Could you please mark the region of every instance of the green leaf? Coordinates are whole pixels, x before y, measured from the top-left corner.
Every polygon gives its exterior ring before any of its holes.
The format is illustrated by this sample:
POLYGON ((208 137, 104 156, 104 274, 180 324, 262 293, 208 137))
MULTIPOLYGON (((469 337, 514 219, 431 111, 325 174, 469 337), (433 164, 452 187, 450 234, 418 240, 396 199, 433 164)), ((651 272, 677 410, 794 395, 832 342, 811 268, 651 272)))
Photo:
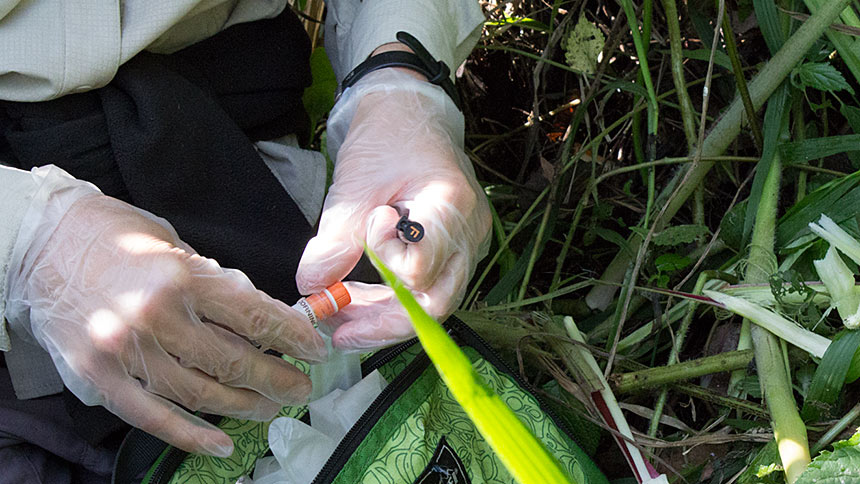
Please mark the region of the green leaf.
POLYGON ((833 452, 823 451, 814 459, 794 484, 860 484, 860 449, 858 445, 860 441, 860 434, 855 434, 851 439, 835 443, 833 452))
POLYGON ((738 252, 742 250, 744 222, 743 218, 746 210, 746 199, 736 205, 728 212, 724 216, 720 223, 720 239, 729 247, 738 252))
POLYGON ((617 232, 612 230, 601 227, 593 227, 591 230, 598 236, 609 242, 618 246, 621 250, 625 251, 632 256, 633 255, 630 250, 628 241, 617 232))
POLYGON ((657 271, 661 273, 671 273, 679 271, 689 266, 692 262, 690 258, 673 253, 665 253, 656 258, 655 263, 657 271))
POLYGON ((834 340, 825 353, 815 373, 800 415, 807 421, 818 421, 832 416, 846 380, 846 376, 853 358, 860 344, 860 331, 847 331, 839 338, 834 340))
POLYGON ((542 32, 546 32, 550 30, 548 25, 537 20, 527 17, 507 17, 496 21, 488 21, 484 24, 488 26, 499 27, 509 26, 524 28, 542 32))
POLYGON ((802 88, 809 87, 823 91, 835 91, 846 90, 853 94, 853 90, 839 71, 828 63, 805 63, 796 67, 792 71, 791 76, 792 82, 802 88))
POLYGON ((544 446, 525 426, 496 393, 491 390, 474 370, 468 358, 442 327, 422 309, 409 290, 381 260, 370 249, 366 249, 368 255, 407 312, 421 344, 454 397, 515 479, 522 484, 565 484, 576 482, 567 477, 561 467, 544 446))
POLYGON ((845 378, 845 383, 848 384, 852 383, 857 380, 860 376, 860 348, 854 354, 850 365, 845 378))
POLYGON ((707 227, 703 225, 691 225, 683 225, 671 226, 654 235, 652 239, 651 243, 657 246, 672 246, 691 243, 701 236, 708 235, 709 231, 707 227))
POLYGON ((310 63, 312 78, 312 84, 304 91, 302 100, 311 122, 311 132, 313 133, 319 121, 330 111, 334 104, 334 94, 337 87, 337 81, 335 75, 325 51, 324 47, 318 47, 311 53, 310 63))
MULTIPOLYGON (((682 52, 683 57, 686 57, 690 59, 709 62, 710 58, 710 49, 704 49, 688 50, 684 49, 682 52)), ((732 70, 732 65, 729 57, 723 50, 716 50, 714 60, 715 64, 730 71, 732 70)))
POLYGON ((773 0, 753 0, 753 4, 759 26, 769 50, 771 54, 775 54, 783 45, 785 41, 785 35, 784 35, 776 4, 773 0))
POLYGON ((814 138, 796 142, 784 143, 779 146, 780 153, 786 161, 807 161, 845 152, 860 151, 860 134, 833 136, 822 138, 814 138))
POLYGON ((860 187, 856 187, 860 181, 860 170, 846 177, 834 180, 820 187, 808 195, 800 202, 792 206, 778 221, 776 247, 781 248, 785 247, 792 241, 809 233, 808 223, 817 221, 821 214, 826 214, 839 223, 856 214, 856 208, 860 202, 860 187))
POLYGON ((570 32, 564 40, 563 45, 565 52, 565 59, 567 63, 572 69, 585 74, 594 74, 597 64, 597 59, 603 48, 605 42, 605 38, 601 30, 586 19, 584 15, 581 15, 576 25, 570 32))

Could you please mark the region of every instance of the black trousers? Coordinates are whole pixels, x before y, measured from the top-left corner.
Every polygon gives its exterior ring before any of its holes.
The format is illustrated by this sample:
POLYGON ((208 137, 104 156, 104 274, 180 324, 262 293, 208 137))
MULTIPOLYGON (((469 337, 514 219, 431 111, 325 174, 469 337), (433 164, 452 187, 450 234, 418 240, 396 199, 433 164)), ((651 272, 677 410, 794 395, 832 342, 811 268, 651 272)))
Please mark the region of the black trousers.
MULTIPOLYGON (((309 41, 297 17, 288 9, 277 18, 234 26, 210 38, 168 56, 142 53, 120 67, 113 81, 101 89, 40 103, 0 102, 0 159, 24 169, 53 163, 77 177, 95 183, 105 194, 116 197, 171 221, 181 238, 203 255, 217 259, 223 266, 242 269, 259 289, 287 302, 299 297, 293 278, 303 249, 313 229, 253 148, 253 142, 293 133, 306 138, 310 127, 300 97, 310 82, 309 41)), ((0 360, 0 483, 107 483, 117 444, 129 427, 100 407, 86 407, 69 392, 24 402, 15 399, 4 361, 0 360)))

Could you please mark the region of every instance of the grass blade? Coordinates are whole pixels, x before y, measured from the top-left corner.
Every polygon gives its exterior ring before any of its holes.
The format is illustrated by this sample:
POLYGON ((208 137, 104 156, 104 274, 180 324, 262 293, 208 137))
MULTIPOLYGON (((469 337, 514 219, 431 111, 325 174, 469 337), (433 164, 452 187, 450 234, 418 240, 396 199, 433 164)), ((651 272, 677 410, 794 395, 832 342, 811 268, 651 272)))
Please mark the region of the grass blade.
POLYGON ((808 161, 846 152, 860 151, 860 135, 854 134, 809 139, 802 141, 786 143, 781 144, 779 148, 782 156, 785 160, 800 161, 808 161))
POLYGON ((830 345, 816 371, 806 397, 801 414, 805 421, 817 421, 831 416, 845 382, 848 371, 855 353, 860 345, 860 331, 848 330, 839 337, 830 345))
POLYGON ((398 299, 407 311, 420 342, 452 394, 516 480, 522 484, 564 484, 575 482, 568 478, 560 466, 546 449, 497 395, 488 387, 474 370, 470 361, 442 327, 421 308, 407 287, 382 262, 373 252, 367 249, 367 253, 388 285, 393 289, 398 299))

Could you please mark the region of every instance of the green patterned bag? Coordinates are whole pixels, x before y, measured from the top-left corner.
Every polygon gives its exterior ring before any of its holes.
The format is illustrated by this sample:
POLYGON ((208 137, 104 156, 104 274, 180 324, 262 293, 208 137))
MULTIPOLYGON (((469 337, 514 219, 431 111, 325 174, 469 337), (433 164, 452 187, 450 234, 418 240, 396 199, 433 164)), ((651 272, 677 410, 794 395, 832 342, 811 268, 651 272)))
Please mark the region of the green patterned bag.
MULTIPOLYGON (((387 484, 486 483, 511 484, 515 482, 449 392, 418 343, 413 340, 377 353, 363 361, 362 370, 365 375, 377 368, 390 384, 346 435, 312 484, 387 484)), ((144 484, 208 484, 233 483, 253 470, 255 462, 268 451, 267 424, 223 418, 216 424, 234 439, 235 453, 228 459, 186 454, 136 430, 126 439, 117 461, 114 482, 120 484, 135 482, 133 477, 148 466, 144 484)), ((475 369, 547 447, 576 482, 583 484, 605 484, 607 480, 573 439, 562 423, 492 351, 480 337, 453 316, 445 325, 472 362, 475 369)), ((305 407, 286 407, 280 415, 307 419, 305 407)))

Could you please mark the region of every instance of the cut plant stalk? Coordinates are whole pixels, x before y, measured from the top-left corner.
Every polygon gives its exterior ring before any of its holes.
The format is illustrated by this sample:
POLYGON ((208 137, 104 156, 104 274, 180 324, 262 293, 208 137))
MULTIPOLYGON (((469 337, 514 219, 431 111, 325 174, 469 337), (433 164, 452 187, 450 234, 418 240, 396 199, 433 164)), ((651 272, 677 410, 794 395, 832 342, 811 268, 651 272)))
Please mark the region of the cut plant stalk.
POLYGON ((602 421, 614 431, 612 435, 630 466, 638 483, 643 484, 653 484, 668 483, 666 476, 655 470, 645 458, 639 448, 634 445, 635 439, 608 383, 594 358, 585 346, 585 340, 571 317, 567 316, 564 319, 565 332, 560 329, 550 320, 545 323, 544 329, 551 333, 562 335, 566 332, 567 337, 581 344, 573 345, 562 345, 558 339, 550 338, 548 343, 558 352, 568 369, 580 382, 584 391, 588 393, 602 421))
MULTIPOLYGON (((748 85, 754 108, 759 109, 827 28, 849 4, 851 0, 831 0, 824 3, 785 43, 748 85)), ((658 230, 671 220, 712 168, 714 163, 703 161, 689 165, 686 169, 678 172, 657 197, 656 206, 667 205, 661 217, 653 221, 658 230)), ((611 285, 595 286, 585 298, 590 307, 602 310, 608 306, 617 290, 613 285, 621 281, 631 258, 630 254, 636 254, 643 239, 636 233, 630 239, 630 251, 619 251, 602 275, 601 280, 611 285)), ((720 155, 738 135, 745 112, 742 101, 737 97, 725 112, 706 138, 701 149, 703 158, 720 155)))
MULTIPOLYGON (((788 484, 793 484, 804 471, 811 460, 806 428, 799 414, 792 390, 791 380, 785 365, 785 355, 777 337, 757 324, 751 328, 756 364, 765 400, 772 418, 772 427, 788 484)), ((766 282, 770 275, 763 270, 774 256, 773 252, 778 198, 781 175, 781 163, 778 155, 774 153, 774 158, 769 164, 769 169, 762 191, 752 235, 750 247, 757 250, 751 250, 746 277, 748 282, 766 282)), ((794 345, 812 343, 811 341, 802 341, 789 339, 794 345)))
POLYGON ((610 378, 616 393, 633 393, 677 382, 700 377, 705 375, 747 367, 753 358, 753 350, 733 351, 660 367, 651 368, 629 373, 614 374, 610 378))
POLYGON ((824 259, 814 261, 816 270, 831 296, 832 303, 836 308, 846 328, 851 329, 857 329, 860 324, 860 314, 858 310, 860 306, 860 287, 856 287, 854 274, 848 267, 839 255, 835 246, 831 245, 824 259))

